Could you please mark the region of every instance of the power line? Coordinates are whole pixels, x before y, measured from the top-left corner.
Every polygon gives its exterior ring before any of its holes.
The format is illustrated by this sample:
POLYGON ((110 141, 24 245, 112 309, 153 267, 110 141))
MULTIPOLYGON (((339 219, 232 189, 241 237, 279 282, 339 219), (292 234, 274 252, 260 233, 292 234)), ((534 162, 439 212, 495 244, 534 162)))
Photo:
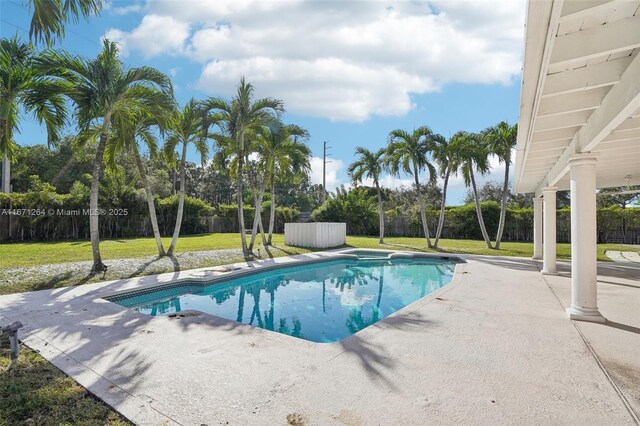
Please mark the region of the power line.
POLYGON ((26 33, 28 33, 28 30, 24 29, 24 28, 10 22, 0 18, 0 22, 1 21, 7 24, 11 25, 16 28, 26 33))
POLYGON ((326 198, 327 191, 326 190, 326 164, 331 161, 327 161, 327 149, 332 147, 327 147, 327 141, 323 141, 323 170, 322 191, 322 200, 323 204, 326 198))

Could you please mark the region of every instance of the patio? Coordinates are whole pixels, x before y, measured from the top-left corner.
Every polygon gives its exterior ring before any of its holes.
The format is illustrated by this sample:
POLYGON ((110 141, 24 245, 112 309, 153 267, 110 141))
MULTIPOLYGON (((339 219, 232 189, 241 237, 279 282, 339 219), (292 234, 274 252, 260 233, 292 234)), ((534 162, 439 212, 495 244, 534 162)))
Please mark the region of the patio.
MULTIPOLYGON (((599 263, 598 302, 608 324, 574 322, 566 318, 565 308, 570 302, 569 262, 558 262, 559 276, 540 275, 541 263, 529 259, 466 256, 468 263, 458 265, 452 283, 349 338, 333 344, 317 344, 204 315, 175 318, 145 316, 100 299, 106 293, 184 277, 215 273, 198 270, 0 297, 0 321, 20 320, 26 325, 21 334, 24 342, 137 424, 251 424, 278 423, 331 424, 506 423, 539 424, 636 424, 640 407, 640 363, 636 354, 640 353, 640 268, 634 264, 599 263)), ((292 259, 280 258, 274 262, 288 262, 292 259)))

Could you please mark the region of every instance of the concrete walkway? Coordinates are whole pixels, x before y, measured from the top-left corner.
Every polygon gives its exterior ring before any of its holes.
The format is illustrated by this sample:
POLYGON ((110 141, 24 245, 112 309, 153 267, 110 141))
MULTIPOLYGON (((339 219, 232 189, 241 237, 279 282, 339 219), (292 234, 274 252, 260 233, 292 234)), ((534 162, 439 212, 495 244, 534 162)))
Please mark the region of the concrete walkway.
MULTIPOLYGON (((0 322, 20 320, 25 324, 25 342, 137 424, 307 424, 311 425, 344 424, 527 424, 636 425, 640 402, 640 270, 637 265, 600 264, 600 309, 610 321, 607 325, 576 323, 567 319, 563 308, 568 304, 570 280, 566 275, 542 278, 535 262, 526 259, 468 256, 468 263, 459 265, 452 283, 349 338, 333 344, 318 344, 204 315, 178 319, 145 316, 100 299, 105 293, 192 275, 199 276, 218 273, 208 269, 0 297, 0 322)), ((560 261, 561 272, 569 265, 560 261)), ((287 262, 281 258, 270 262, 287 262)))
POLYGON ((630 251, 622 251, 606 250, 605 255, 615 262, 624 262, 622 263, 629 262, 640 263, 640 254, 636 252, 630 251))

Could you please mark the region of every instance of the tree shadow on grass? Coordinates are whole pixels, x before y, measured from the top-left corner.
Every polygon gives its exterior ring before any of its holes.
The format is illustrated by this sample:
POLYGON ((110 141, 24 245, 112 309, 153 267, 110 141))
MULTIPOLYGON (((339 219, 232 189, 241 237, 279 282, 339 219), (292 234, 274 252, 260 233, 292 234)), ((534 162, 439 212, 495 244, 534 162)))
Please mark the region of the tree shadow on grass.
POLYGON ((35 282, 24 291, 36 291, 56 288, 60 287, 61 282, 66 286, 74 286, 86 284, 88 282, 97 275, 93 273, 90 273, 84 276, 80 276, 74 271, 65 271, 67 272, 60 273, 48 278, 35 282), (71 279, 75 276, 79 276, 78 277, 77 281, 71 279), (72 280, 71 283, 67 280, 72 280))
MULTIPOLYGON (((136 268, 136 270, 129 275, 123 279, 128 279, 136 277, 141 276, 147 275, 147 269, 155 263, 160 261, 166 257, 172 262, 173 268, 173 272, 177 272, 181 271, 181 266, 179 261, 176 256, 166 256, 162 257, 158 256, 154 256, 153 258, 143 263, 136 268)), ((157 274, 163 273, 168 271, 158 271, 157 274)), ((121 277, 117 279, 122 279, 121 277)))
MULTIPOLYGON (((117 424, 130 424, 126 420, 114 412, 106 405, 92 394, 76 384, 60 370, 51 364, 43 360, 36 352, 28 348, 23 348, 17 363, 9 368, 0 368, 0 393, 5 396, 0 402, 0 417, 11 424, 27 424, 28 420, 36 424, 110 424, 117 420, 117 424)), ((9 358, 8 343, 1 340, 9 340, 4 336, 0 336, 0 357, 9 358)))

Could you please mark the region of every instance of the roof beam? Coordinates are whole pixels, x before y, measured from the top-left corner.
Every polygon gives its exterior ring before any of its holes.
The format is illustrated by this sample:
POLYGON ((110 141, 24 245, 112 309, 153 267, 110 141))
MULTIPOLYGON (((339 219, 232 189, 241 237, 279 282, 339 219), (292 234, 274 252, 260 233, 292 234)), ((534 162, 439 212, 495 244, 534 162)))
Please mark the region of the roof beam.
POLYGON ((540 107, 538 116, 540 117, 564 114, 580 111, 591 110, 599 107, 610 87, 602 87, 594 89, 570 93, 561 96, 543 97, 540 107))
POLYGON ((638 129, 640 129, 640 117, 635 117, 633 118, 629 118, 622 122, 622 124, 615 129, 613 133, 618 133, 616 132, 638 129))
POLYGON ((540 142, 558 141, 559 140, 573 139, 578 129, 576 128, 566 128, 560 129, 536 132, 532 135, 531 142, 531 146, 540 142))
POLYGON ((548 75, 546 79, 546 83, 542 95, 544 97, 587 90, 616 84, 633 59, 631 56, 584 67, 548 75))
POLYGON ((580 126, 586 124, 589 117, 593 112, 589 110, 574 112, 568 114, 539 117, 536 121, 535 127, 535 131, 542 131, 565 128, 580 126))
POLYGON ((605 152, 614 149, 620 148, 627 149, 631 152, 635 149, 640 149, 640 136, 632 139, 622 139, 611 141, 603 140, 599 146, 593 152, 605 152))
POLYGON ((586 124, 578 131, 570 144, 544 180, 538 186, 536 194, 540 193, 543 187, 553 185, 568 172, 568 160, 571 155, 591 151, 625 120, 633 114, 640 106, 640 58, 640 54, 636 56, 622 76, 619 83, 614 86, 605 97, 601 105, 591 116, 586 124))
POLYGON ((593 9, 614 2, 611 0, 566 0, 561 14, 562 21, 575 18, 583 16, 589 13, 592 13, 593 9))
POLYGON ((601 144, 620 141, 636 139, 640 139, 640 129, 632 129, 628 130, 624 130, 616 131, 611 134, 604 139, 601 144))
POLYGON ((560 64, 567 65, 577 60, 586 60, 605 55, 632 49, 640 46, 640 16, 634 16, 602 25, 556 37, 555 46, 550 63, 555 65, 560 64))

